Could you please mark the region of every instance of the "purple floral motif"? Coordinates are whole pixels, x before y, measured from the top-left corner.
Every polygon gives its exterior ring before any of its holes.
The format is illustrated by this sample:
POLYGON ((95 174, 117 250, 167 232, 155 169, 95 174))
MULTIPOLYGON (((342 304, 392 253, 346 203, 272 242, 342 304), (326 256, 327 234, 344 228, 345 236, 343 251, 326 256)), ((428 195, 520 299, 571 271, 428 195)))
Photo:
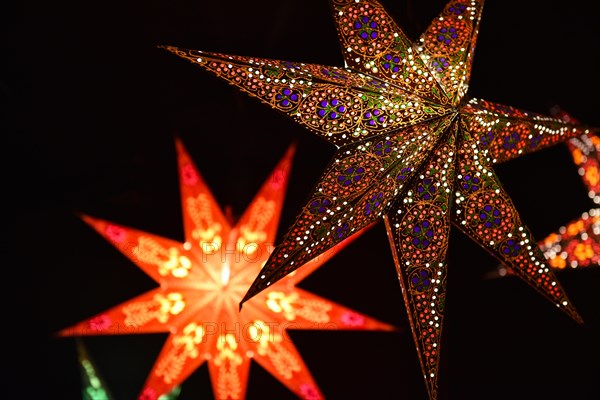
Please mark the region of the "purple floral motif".
POLYGON ((385 121, 385 117, 383 113, 380 109, 375 108, 375 109, 365 112, 363 116, 363 120, 365 121, 367 125, 372 127, 377 125, 378 124, 383 124, 385 121))
POLYGON ((378 207, 379 207, 382 201, 383 197, 383 192, 379 192, 379 193, 374 195, 369 198, 365 207, 365 215, 369 215, 378 207))
POLYGON ((504 139, 503 148, 509 150, 510 150, 516 147, 520 139, 520 137, 518 133, 514 132, 504 139))
POLYGON ((431 222, 427 220, 423 220, 415 224, 412 230, 413 235, 412 244, 416 247, 420 249, 426 249, 431 243, 433 236, 433 231, 431 222))
POLYGON ((501 250, 503 255, 504 255, 508 257, 512 257, 516 256, 521 252, 522 248, 522 247, 516 239, 508 239, 502 246, 501 250))
POLYGON ((317 109, 317 115, 322 118, 327 118, 331 120, 337 119, 346 112, 346 108, 338 99, 334 98, 330 100, 323 100, 319 102, 317 109))
POLYGON ((383 68, 388 71, 390 71, 394 73, 398 73, 401 69, 400 65, 401 61, 400 57, 392 55, 393 54, 387 54, 384 56, 384 60, 382 63, 383 68))
POLYGON ((447 58, 443 57, 439 57, 432 60, 432 66, 437 72, 441 72, 444 70, 450 65, 447 58))
POLYGON ((423 292, 428 288, 431 283, 430 273, 426 270, 423 269, 418 271, 412 275, 410 281, 412 286, 419 292, 423 292))
POLYGON ((386 156, 390 154, 393 148, 394 142, 387 140, 385 140, 385 141, 377 143, 374 147, 375 151, 374 151, 377 156, 386 156))
POLYGON ((475 192, 475 191, 479 190, 481 181, 480 180, 477 176, 469 175, 471 174, 467 174, 462 177, 462 181, 461 185, 464 190, 469 191, 475 192))
POLYGON ((312 201, 309 206, 310 212, 313 214, 320 214, 325 212, 331 204, 331 201, 328 199, 317 199, 313 201, 312 201))
POLYGON ((373 21, 367 16, 363 16, 354 22, 353 26, 357 31, 359 37, 364 40, 376 39, 378 35, 378 24, 374 21, 373 21))
POLYGON ((437 40, 447 45, 451 43, 454 39, 458 38, 458 35, 456 31, 456 28, 452 27, 445 27, 441 28, 437 37, 437 40))
POLYGON ((360 181, 364 175, 365 171, 365 168, 360 166, 358 167, 351 166, 351 167, 346 168, 340 176, 338 176, 337 180, 339 184, 345 187, 349 186, 356 183, 360 181))
POLYGON ((408 175, 412 170, 412 167, 404 167, 397 176, 397 180, 399 181, 403 181, 407 179, 408 175))
POLYGON ((299 98, 299 94, 295 92, 288 88, 284 88, 281 92, 276 95, 275 97, 278 102, 278 106, 279 105, 283 107, 288 107, 293 105, 298 102, 299 98))
POLYGON ((432 199, 436 192, 436 188, 435 188, 433 180, 430 178, 426 178, 420 183, 419 184, 417 188, 417 195, 421 198, 425 200, 429 200, 432 199))
POLYGON ((466 10, 466 6, 464 4, 460 3, 457 2, 450 7, 448 9, 449 12, 456 15, 461 15, 466 10))
POLYGON ((494 134, 492 131, 488 131, 488 132, 483 134, 480 138, 480 143, 482 147, 486 147, 490 145, 493 142, 494 138, 494 134))
POLYGON ((480 219, 483 223, 486 228, 495 228, 500 226, 502 222, 500 210, 492 205, 488 204, 483 207, 483 208, 479 215, 480 219))
POLYGON ((343 239, 350 233, 350 226, 348 223, 344 222, 335 229, 334 235, 334 239, 338 240, 342 240, 343 239))
POLYGON ((543 136, 538 134, 530 139, 529 144, 530 148, 536 148, 541 142, 543 138, 543 136))

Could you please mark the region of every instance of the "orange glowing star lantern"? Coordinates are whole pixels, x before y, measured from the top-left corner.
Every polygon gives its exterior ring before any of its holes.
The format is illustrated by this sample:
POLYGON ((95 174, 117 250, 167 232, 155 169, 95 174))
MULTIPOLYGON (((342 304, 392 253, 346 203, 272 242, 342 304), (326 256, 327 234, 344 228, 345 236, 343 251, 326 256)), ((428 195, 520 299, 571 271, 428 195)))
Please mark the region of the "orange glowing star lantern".
MULTIPOLYGON (((551 267, 558 269, 596 266, 600 265, 600 208, 593 208, 565 226, 560 227, 557 233, 552 234, 540 242, 540 246, 551 267)), ((577 138, 573 138, 566 142, 574 161, 578 168, 578 172, 588 190, 588 195, 596 204, 600 204, 600 140, 596 135, 584 134, 577 138)), ((552 111, 555 116, 559 117, 566 122, 577 122, 574 118, 558 107, 554 107, 552 111)))
POLYGON ((198 367, 207 362, 215 396, 219 399, 241 399, 245 397, 251 359, 257 362, 298 396, 305 399, 319 399, 323 397, 301 356, 286 333, 286 329, 312 329, 393 330, 393 327, 296 287, 297 283, 325 263, 346 245, 349 241, 308 262, 302 270, 288 276, 254 299, 240 313, 238 304, 270 255, 268 246, 274 242, 294 149, 290 148, 236 225, 231 227, 179 140, 177 145, 185 235, 183 243, 87 216, 82 218, 157 282, 161 286, 60 332, 64 336, 101 335, 168 332, 169 336, 141 392, 139 400, 155 400, 181 383, 198 367), (136 246, 122 246, 133 242, 136 246))
POLYGON ((534 238, 494 171, 494 166, 594 130, 582 125, 467 96, 484 0, 451 0, 415 43, 411 41, 378 0, 330 0, 345 66, 341 67, 208 52, 165 46, 167 50, 197 65, 288 116, 294 121, 335 146, 336 151, 304 206, 242 300, 249 300, 310 260, 379 219, 384 219, 415 342, 430 399, 437 398, 441 337, 445 307, 448 248, 451 224, 467 235, 573 319, 582 321, 538 248, 534 238))
MULTIPOLYGON (((87 350, 82 340, 78 337, 77 344, 77 351, 82 383, 82 400, 115 400, 115 398, 110 391, 105 381, 87 350)), ((177 400, 181 391, 181 387, 177 386, 170 393, 160 396, 157 400, 177 400)))
MULTIPOLYGON (((557 232, 549 235, 538 243, 541 250, 548 261, 549 266, 557 270, 572 268, 596 266, 600 265, 600 208, 593 208, 583 213, 580 217, 559 228, 557 232)), ((575 163, 578 168, 578 172, 588 190, 588 195, 595 203, 600 204, 600 140, 595 134, 584 134, 578 137, 569 139, 566 143, 575 163)), ((555 105, 551 111, 553 116, 559 118, 568 123, 578 123, 577 120, 555 105)), ((513 270, 504 265, 499 265, 496 272, 490 274, 491 277, 514 275, 513 270)))

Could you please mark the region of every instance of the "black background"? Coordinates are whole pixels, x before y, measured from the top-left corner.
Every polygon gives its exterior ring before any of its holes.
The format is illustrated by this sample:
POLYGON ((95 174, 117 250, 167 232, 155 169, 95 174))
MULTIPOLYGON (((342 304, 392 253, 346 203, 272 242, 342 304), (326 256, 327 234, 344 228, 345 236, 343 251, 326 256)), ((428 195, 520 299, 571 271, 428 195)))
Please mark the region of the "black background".
MULTIPOLYGON (((179 240, 183 240, 173 138, 180 135, 219 202, 239 216, 291 141, 297 140, 298 150, 280 226, 280 235, 289 226, 334 150, 332 146, 207 73, 155 46, 162 44, 228 53, 343 66, 330 9, 326 0, 188 1, 106 1, 100 2, 22 2, 5 13, 2 90, 8 127, 4 197, 17 203, 4 211, 17 223, 9 238, 16 241, 14 262, 4 262, 6 285, 10 293, 4 318, 16 328, 9 331, 24 341, 4 343, 18 357, 9 364, 26 385, 9 382, 7 390, 16 389, 26 398, 57 399, 81 398, 74 340, 53 338, 52 333, 154 287, 153 282, 74 215, 79 211, 179 240), (12 312, 26 319, 15 326, 12 312)), ((565 399, 598 399, 600 308, 597 292, 600 269, 559 272, 559 278, 587 323, 580 327, 515 278, 485 279, 497 263, 467 238, 452 231, 447 306, 442 348, 440 399, 565 399)), ((561 3, 542 1, 490 0, 484 10, 469 95, 543 113, 556 103, 589 125, 600 126, 597 110, 599 27, 590 1, 577 0, 561 3)), ((349 332, 294 332, 290 333, 325 395, 330 398, 423 399, 427 398, 383 224, 378 225, 301 284, 305 288, 402 328, 401 333, 349 332)), ((539 239, 593 207, 565 146, 560 145, 496 167, 523 218, 539 239)), ((135 399, 167 335, 88 338, 84 339, 117 400, 135 399)), ((444 6, 443 0, 384 1, 410 38, 416 38, 444 6)), ((253 363, 248 398, 293 399, 291 392, 253 363)), ((210 398, 212 392, 205 365, 184 383, 181 399, 210 398)))

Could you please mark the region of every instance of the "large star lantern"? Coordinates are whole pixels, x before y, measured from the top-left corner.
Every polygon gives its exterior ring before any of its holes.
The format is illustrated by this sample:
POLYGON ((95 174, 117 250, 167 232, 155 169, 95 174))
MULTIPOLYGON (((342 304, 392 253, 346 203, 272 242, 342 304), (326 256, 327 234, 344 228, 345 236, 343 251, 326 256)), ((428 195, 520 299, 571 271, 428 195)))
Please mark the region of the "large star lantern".
POLYGON ((140 400, 156 400, 181 383, 203 363, 207 361, 215 398, 221 399, 245 399, 251 359, 255 361, 301 398, 315 400, 322 398, 322 394, 285 329, 319 329, 392 330, 393 327, 296 287, 297 283, 325 263, 351 241, 346 241, 320 257, 310 260, 304 269, 283 279, 267 293, 257 296, 240 314, 238 304, 269 256, 276 233, 291 164, 293 148, 289 150, 236 225, 230 225, 182 145, 179 141, 177 145, 185 235, 183 243, 87 216, 83 219, 158 283, 160 287, 64 330, 60 335, 69 336, 156 333, 165 332, 169 335, 140 395, 140 400))
POLYGON ((503 105, 466 97, 483 1, 451 1, 413 45, 377 0, 331 0, 332 8, 345 62, 345 68, 250 57, 234 56, 166 46, 168 50, 200 66, 290 117, 336 147, 336 152, 296 220, 274 251, 244 298, 248 300, 307 262, 379 218, 384 218, 427 388, 431 398, 436 398, 441 332, 446 292, 446 253, 451 225, 455 226, 517 273, 525 281, 574 319, 581 320, 554 275, 492 168, 496 164, 588 132, 585 127, 503 105))

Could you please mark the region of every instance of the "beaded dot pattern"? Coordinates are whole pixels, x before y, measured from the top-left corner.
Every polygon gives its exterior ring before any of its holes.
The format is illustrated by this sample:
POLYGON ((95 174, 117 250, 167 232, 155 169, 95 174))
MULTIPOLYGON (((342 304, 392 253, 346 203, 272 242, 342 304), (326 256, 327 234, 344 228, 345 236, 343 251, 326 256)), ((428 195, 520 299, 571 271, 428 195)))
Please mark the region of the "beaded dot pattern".
POLYGON ((309 198, 244 297, 242 303, 278 281, 311 258, 318 256, 382 216, 387 222, 397 268, 406 291, 426 298, 404 297, 430 396, 436 398, 438 354, 428 346, 438 342, 442 320, 425 320, 440 325, 439 330, 427 327, 430 342, 424 342, 420 317, 430 289, 435 286, 439 292, 433 306, 438 313, 444 298, 446 232, 452 222, 502 262, 519 269, 519 276, 574 319, 580 318, 547 266, 542 254, 531 246, 534 241, 493 171, 491 166, 595 130, 585 126, 477 99, 470 99, 466 96, 483 4, 482 0, 451 0, 416 43, 411 43, 377 0, 330 0, 346 68, 202 52, 169 47, 165 49, 189 60, 271 106, 335 145, 337 150, 309 198), (420 263, 433 258, 440 268, 432 271, 419 267, 409 272, 401 262, 420 263), (447 187, 440 187, 442 177, 447 187))

